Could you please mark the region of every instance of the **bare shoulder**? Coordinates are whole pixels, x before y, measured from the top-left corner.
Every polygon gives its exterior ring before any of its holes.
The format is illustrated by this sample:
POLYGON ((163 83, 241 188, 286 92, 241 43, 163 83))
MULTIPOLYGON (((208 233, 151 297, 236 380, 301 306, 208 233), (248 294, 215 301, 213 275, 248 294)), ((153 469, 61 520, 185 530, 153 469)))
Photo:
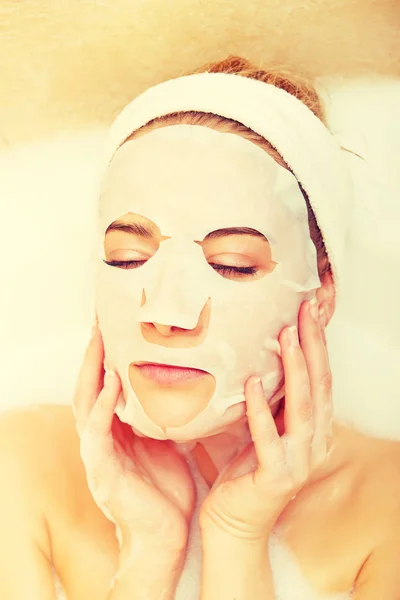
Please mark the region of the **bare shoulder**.
POLYGON ((25 493, 33 501, 39 502, 41 506, 46 506, 50 498, 55 499, 61 488, 71 487, 75 484, 82 485, 85 479, 84 470, 79 453, 79 439, 75 428, 72 407, 64 405, 33 405, 9 410, 0 414, 0 455, 2 463, 7 462, 19 476, 24 486, 25 493))
MULTIPOLYGON (((379 525, 382 536, 389 539, 394 536, 400 539, 400 440, 396 441, 384 439, 366 438, 368 440, 363 462, 365 475, 360 498, 365 511, 372 517, 371 521, 379 525)), ((362 444, 359 449, 362 450, 362 444)))
POLYGON ((386 488, 390 488, 394 492, 398 491, 400 494, 400 440, 393 440, 374 438, 367 438, 369 441, 369 454, 366 454, 370 469, 369 483, 372 487, 375 481, 379 481, 386 488))
POLYGON ((14 460, 32 466, 36 464, 38 468, 45 462, 47 466, 59 459, 58 452, 62 452, 67 441, 79 443, 71 407, 64 405, 37 405, 14 408, 0 413, 0 443, 3 448, 7 447, 13 450, 14 460))
POLYGON ((52 568, 57 572, 68 596, 72 598, 101 597, 115 572, 118 556, 118 545, 113 524, 108 521, 94 502, 87 485, 86 474, 80 455, 80 444, 71 407, 59 405, 37 405, 0 412, 0 515, 2 539, 0 546, 0 595, 8 598, 11 594, 3 594, 2 578, 15 587, 15 573, 19 574, 23 565, 24 578, 17 583, 24 591, 13 597, 33 597, 32 590, 38 589, 36 598, 54 598, 52 568), (87 595, 87 588, 94 591, 87 595))
POLYGON ((398 598, 400 579, 399 563, 400 557, 400 441, 394 441, 370 438, 370 454, 366 453, 364 484, 361 488, 361 493, 356 508, 356 513, 353 522, 357 528, 358 522, 367 529, 370 534, 370 546, 369 551, 359 571, 355 581, 354 597, 367 600, 382 597, 390 599, 398 598))

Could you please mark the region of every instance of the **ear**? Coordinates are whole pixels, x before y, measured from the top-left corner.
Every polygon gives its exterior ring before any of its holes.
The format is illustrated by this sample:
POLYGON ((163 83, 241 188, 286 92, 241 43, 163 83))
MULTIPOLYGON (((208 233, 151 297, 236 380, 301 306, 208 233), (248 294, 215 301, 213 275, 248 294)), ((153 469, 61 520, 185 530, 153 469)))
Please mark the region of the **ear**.
POLYGON ((321 286, 316 293, 316 297, 318 302, 319 308, 324 310, 325 314, 325 325, 327 325, 331 319, 334 313, 335 309, 335 288, 334 284, 331 270, 329 268, 320 278, 321 282, 321 286))

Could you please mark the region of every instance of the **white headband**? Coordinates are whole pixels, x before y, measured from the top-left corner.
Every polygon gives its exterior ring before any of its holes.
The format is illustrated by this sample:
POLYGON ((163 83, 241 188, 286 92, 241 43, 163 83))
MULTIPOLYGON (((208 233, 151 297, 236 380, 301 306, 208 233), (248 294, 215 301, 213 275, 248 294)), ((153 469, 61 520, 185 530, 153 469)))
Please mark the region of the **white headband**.
POLYGON ((150 88, 136 98, 122 110, 111 127, 107 158, 109 162, 116 151, 132 133, 152 120, 172 113, 194 111, 214 114, 237 121, 265 138, 282 156, 307 194, 321 231, 332 268, 336 291, 340 288, 340 277, 344 261, 346 236, 352 210, 352 198, 350 178, 340 147, 323 123, 299 100, 285 91, 270 84, 233 74, 217 73, 202 73, 172 79, 150 88))

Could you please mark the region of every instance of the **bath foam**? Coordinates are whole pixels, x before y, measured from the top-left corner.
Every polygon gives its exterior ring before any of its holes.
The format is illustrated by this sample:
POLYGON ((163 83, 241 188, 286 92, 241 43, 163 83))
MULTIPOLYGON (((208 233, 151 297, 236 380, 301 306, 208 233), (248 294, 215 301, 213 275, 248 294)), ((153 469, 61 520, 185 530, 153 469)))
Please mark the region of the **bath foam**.
POLYGON ((56 596, 57 600, 68 600, 57 573, 53 567, 53 574, 56 592, 56 596))

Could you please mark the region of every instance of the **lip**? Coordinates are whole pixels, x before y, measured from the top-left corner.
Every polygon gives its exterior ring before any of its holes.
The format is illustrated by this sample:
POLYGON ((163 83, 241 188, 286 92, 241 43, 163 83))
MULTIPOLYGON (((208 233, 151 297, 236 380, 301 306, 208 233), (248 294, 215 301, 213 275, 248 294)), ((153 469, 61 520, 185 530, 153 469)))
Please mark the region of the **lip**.
POLYGON ((206 372, 198 369, 175 366, 157 363, 134 363, 134 365, 140 372, 143 376, 161 385, 171 385, 193 381, 199 379, 207 374, 206 372))

